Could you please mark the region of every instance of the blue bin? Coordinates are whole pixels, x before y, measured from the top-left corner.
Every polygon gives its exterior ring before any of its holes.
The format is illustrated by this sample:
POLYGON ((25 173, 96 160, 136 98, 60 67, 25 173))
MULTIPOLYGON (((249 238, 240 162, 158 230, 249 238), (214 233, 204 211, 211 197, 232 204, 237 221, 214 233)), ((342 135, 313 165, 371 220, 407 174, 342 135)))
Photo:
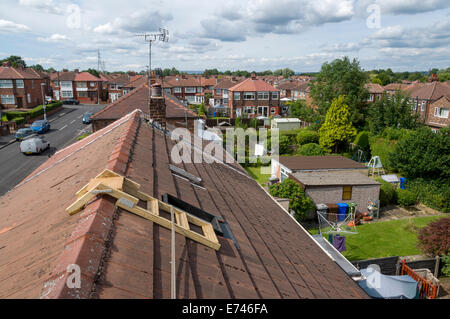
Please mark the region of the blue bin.
POLYGON ((345 219, 348 208, 348 204, 344 203, 338 203, 338 221, 344 221, 345 219))
POLYGON ((400 188, 404 190, 406 185, 405 186, 406 182, 406 178, 402 177, 400 179, 400 188))

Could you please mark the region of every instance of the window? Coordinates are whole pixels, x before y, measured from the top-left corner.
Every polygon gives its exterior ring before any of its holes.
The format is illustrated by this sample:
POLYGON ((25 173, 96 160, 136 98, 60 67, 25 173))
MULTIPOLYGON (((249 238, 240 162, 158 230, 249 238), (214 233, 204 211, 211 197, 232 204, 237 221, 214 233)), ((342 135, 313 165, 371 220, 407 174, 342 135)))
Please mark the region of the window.
POLYGON ((68 90, 72 90, 72 82, 70 81, 61 81, 61 86, 64 91, 64 89, 68 90))
POLYGON ((425 111, 426 105, 426 100, 422 100, 421 105, 421 111, 425 111))
POLYGON ((269 92, 258 92, 258 100, 269 100, 269 92))
POLYGON ((278 99, 278 92, 272 92, 272 99, 278 99))
POLYGON ((116 88, 116 84, 110 84, 110 89, 112 90, 116 90, 117 86, 116 88))
POLYGON ((221 89, 216 89, 216 94, 219 95, 221 94, 221 89))
POLYGON ((255 93, 253 92, 244 92, 244 100, 255 100, 255 93))
POLYGON ((0 88, 13 88, 13 84, 12 80, 0 80, 0 88))
POLYGON ((22 80, 16 80, 16 87, 19 88, 24 88, 24 81, 22 80))
POLYGON ((88 97, 88 92, 86 91, 80 91, 82 92, 78 92, 78 97, 88 97))
MULTIPOLYGON (((171 94, 171 89, 169 88, 164 88, 164 92, 167 93, 171 94)), ((124 90, 124 94, 126 94, 125 91, 127 90, 124 90)))
POLYGON ((441 118, 448 118, 449 113, 449 109, 445 108, 441 108, 437 107, 435 109, 435 113, 434 115, 441 118))
POLYGON ((240 92, 234 92, 233 96, 234 100, 239 100, 242 98, 240 96, 240 92))
POLYGON ((59 81, 53 81, 55 87, 59 87, 59 81))
POLYGON ((255 108, 251 106, 247 106, 249 107, 244 107, 244 113, 253 114, 254 114, 255 108))
POLYGON ((14 95, 1 95, 1 103, 6 105, 7 104, 15 104, 15 102, 14 95))
POLYGON ((181 93, 182 91, 181 92, 181 87, 174 87, 174 93, 181 93))
MULTIPOLYGON (((90 82, 90 86, 93 87, 95 86, 95 82, 90 82)), ((119 87, 118 89, 120 89, 119 87)))
POLYGON ((342 200, 351 200, 352 194, 352 186, 343 186, 343 191, 342 200))
POLYGON ((373 94, 369 94, 368 102, 369 101, 371 102, 374 101, 374 95, 373 94))
POLYGON ((64 98, 72 98, 73 96, 73 91, 61 91, 61 96, 64 98))
POLYGON ((275 114, 276 112, 276 108, 272 107, 271 110, 271 114, 275 114))
POLYGON ((87 83, 85 82, 77 82, 77 87, 80 88, 86 88, 87 87, 87 83))
POLYGON ((196 93, 196 88, 194 87, 185 87, 185 93, 196 93))
POLYGON ((202 91, 203 93, 202 87, 197 87, 197 92, 201 93, 202 91))

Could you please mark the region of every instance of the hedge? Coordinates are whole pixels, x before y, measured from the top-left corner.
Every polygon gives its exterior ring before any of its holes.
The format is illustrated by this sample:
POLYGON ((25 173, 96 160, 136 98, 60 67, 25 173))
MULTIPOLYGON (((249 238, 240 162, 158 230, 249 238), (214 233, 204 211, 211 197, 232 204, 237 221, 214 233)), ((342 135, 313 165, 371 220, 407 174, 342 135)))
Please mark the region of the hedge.
POLYGON ((416 203, 417 199, 416 194, 411 191, 410 190, 397 188, 395 191, 396 191, 397 201, 399 205, 405 207, 409 206, 413 206, 416 203))
MULTIPOLYGON (((44 114, 43 104, 38 106, 28 111, 21 112, 17 111, 10 111, 4 112, 3 116, 2 117, 2 121, 5 117, 9 121, 13 121, 19 124, 23 122, 18 123, 19 122, 21 118, 24 122, 26 118, 31 119, 32 119, 41 115, 44 114)), ((46 106, 46 112, 48 112, 57 108, 61 106, 63 102, 55 102, 47 105, 46 106)))
POLYGON ((319 134, 317 131, 313 131, 304 129, 300 131, 296 136, 297 143, 300 145, 310 144, 311 143, 319 143, 319 134))
POLYGON ((370 137, 369 139, 371 156, 379 156, 383 166, 386 170, 388 170, 392 171, 393 169, 391 164, 389 160, 389 156, 392 151, 393 153, 397 141, 393 140, 388 140, 384 138, 376 137, 370 137))
POLYGON ((387 182, 380 178, 376 178, 377 182, 381 183, 380 192, 379 199, 380 197, 380 206, 383 207, 389 204, 397 204, 397 195, 395 187, 391 183, 387 182))
POLYGON ((450 182, 443 180, 428 180, 417 178, 419 179, 408 179, 406 183, 406 187, 409 191, 413 192, 418 200, 427 206, 440 211, 446 213, 450 212, 450 182))

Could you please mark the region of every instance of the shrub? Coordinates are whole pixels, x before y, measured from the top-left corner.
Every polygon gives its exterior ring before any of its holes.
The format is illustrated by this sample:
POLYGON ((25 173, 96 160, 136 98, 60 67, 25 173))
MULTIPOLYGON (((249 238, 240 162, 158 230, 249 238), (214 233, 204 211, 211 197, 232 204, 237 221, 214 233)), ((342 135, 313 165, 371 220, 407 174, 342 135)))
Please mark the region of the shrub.
POLYGON ((381 161, 384 168, 388 170, 392 170, 393 168, 390 161, 390 155, 394 150, 397 140, 390 141, 386 139, 378 137, 369 137, 370 149, 370 154, 373 156, 379 156, 381 161))
POLYGON ((314 209, 314 204, 312 200, 308 197, 306 195, 304 191, 299 184, 290 179, 285 179, 283 182, 269 186, 269 193, 273 196, 290 199, 289 205, 289 209, 292 209, 295 213, 295 217, 298 221, 303 220, 308 212, 314 209))
POLYGON ((409 190, 405 190, 398 188, 394 191, 396 191, 397 201, 400 206, 405 206, 403 207, 410 206, 411 206, 415 204, 417 199, 416 194, 409 190))
POLYGON ((407 182, 408 191, 409 190, 414 193, 417 199, 417 200, 430 207, 438 210, 444 212, 450 212, 450 183, 446 180, 439 180, 435 179, 431 180, 419 179, 412 179, 407 182))
POLYGON ((320 145, 316 143, 310 143, 302 145, 298 148, 297 154, 305 156, 316 156, 323 155, 326 153, 320 145))
POLYGON ((369 138, 369 132, 365 131, 360 131, 362 132, 359 132, 355 139, 353 143, 359 146, 362 150, 366 152, 370 149, 369 138))
POLYGON ((388 140, 397 140, 397 141, 407 136, 411 131, 412 130, 404 129, 399 129, 391 127, 387 127, 389 128, 384 129, 381 135, 383 137, 387 139, 388 140))
POLYGON ((380 192, 380 197, 379 195, 380 201, 380 206, 383 207, 389 204, 396 204, 397 202, 397 198, 395 188, 393 185, 385 181, 380 178, 378 178, 375 180, 381 183, 380 192))
POLYGON ((319 134, 317 131, 313 131, 304 129, 299 132, 296 137, 296 140, 299 145, 303 145, 313 143, 319 143, 319 134))
POLYGON ((289 137, 284 135, 281 135, 279 138, 279 154, 289 154, 290 150, 291 141, 289 137))
POLYGON ((418 236, 419 242, 419 247, 424 253, 435 256, 436 255, 448 255, 449 251, 450 241, 448 240, 450 237, 450 217, 446 217, 438 220, 429 224, 421 229, 418 236))
POLYGON ((444 256, 442 256, 442 261, 444 266, 443 267, 441 271, 446 277, 450 277, 450 255, 448 254, 444 256))
POLYGON ((18 123, 18 125, 24 123, 25 119, 24 117, 18 117, 14 119, 14 123, 15 121, 17 125, 18 123))

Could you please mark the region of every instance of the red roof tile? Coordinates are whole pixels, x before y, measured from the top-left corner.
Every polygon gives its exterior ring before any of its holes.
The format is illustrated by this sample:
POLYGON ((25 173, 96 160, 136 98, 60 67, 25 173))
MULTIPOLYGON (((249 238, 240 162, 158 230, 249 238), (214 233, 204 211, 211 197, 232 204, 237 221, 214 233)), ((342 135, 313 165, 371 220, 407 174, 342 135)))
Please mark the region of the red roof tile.
POLYGON ((75 77, 75 81, 102 81, 101 79, 87 72, 80 72, 82 73, 77 73, 75 77))
POLYGON ((239 83, 229 89, 231 91, 247 92, 266 91, 278 91, 280 90, 276 88, 269 84, 264 81, 257 79, 256 79, 249 78, 239 83))

